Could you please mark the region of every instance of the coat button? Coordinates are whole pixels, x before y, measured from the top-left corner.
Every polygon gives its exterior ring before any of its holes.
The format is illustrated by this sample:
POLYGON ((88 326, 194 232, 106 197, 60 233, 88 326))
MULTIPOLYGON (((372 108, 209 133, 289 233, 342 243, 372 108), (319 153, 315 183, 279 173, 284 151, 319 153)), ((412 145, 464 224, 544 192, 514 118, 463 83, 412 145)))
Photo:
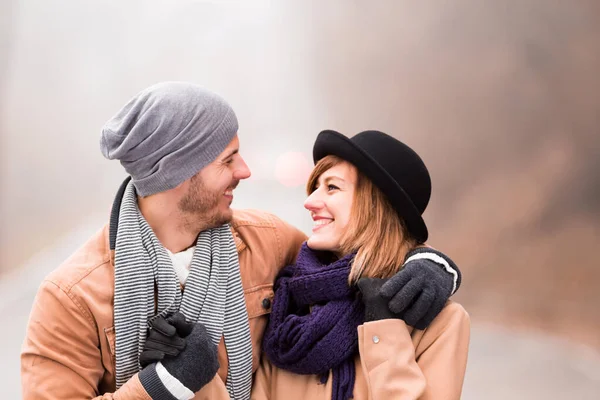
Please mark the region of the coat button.
POLYGON ((377 336, 373 336, 373 342, 376 344, 380 342, 380 338, 377 336))
POLYGON ((266 298, 262 300, 262 307, 265 309, 269 309, 271 306, 271 300, 268 298, 266 298))

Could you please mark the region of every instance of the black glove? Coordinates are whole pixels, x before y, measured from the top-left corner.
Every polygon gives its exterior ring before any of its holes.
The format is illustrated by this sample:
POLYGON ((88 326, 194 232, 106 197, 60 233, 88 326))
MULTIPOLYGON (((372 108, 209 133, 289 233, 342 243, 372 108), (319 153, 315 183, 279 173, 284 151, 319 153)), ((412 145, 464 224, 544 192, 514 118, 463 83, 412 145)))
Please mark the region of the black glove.
POLYGON ((457 274, 456 290, 460 284, 460 272, 452 260, 439 251, 429 248, 418 248, 408 253, 406 259, 412 256, 425 257, 430 258, 418 258, 407 262, 400 271, 391 278, 381 287, 380 294, 389 301, 388 305, 391 312, 400 316, 407 324, 419 329, 425 329, 442 310, 449 297, 453 294, 454 282, 454 275, 446 270, 442 262, 443 259, 457 274))
MULTIPOLYGON (((186 338, 186 347, 176 356, 165 355, 161 362, 165 369, 175 378, 191 391, 195 393, 214 378, 219 368, 217 348, 212 342, 206 328, 198 322, 186 338)), ((139 374, 139 378, 146 391, 152 399, 173 398, 162 382, 156 371, 156 363, 152 363, 144 368, 139 374)))
POLYGON ((371 278, 360 278, 357 285, 362 295, 362 300, 365 306, 365 322, 385 319, 398 318, 398 316, 393 314, 388 307, 388 300, 384 298, 380 295, 380 289, 387 279, 371 278))
POLYGON ((140 356, 140 363, 142 367, 161 360, 167 355, 172 356, 176 356, 186 347, 186 342, 185 337, 189 335, 194 327, 194 323, 188 323, 179 311, 167 318, 159 317, 152 321, 148 336, 144 345, 144 348, 140 356))

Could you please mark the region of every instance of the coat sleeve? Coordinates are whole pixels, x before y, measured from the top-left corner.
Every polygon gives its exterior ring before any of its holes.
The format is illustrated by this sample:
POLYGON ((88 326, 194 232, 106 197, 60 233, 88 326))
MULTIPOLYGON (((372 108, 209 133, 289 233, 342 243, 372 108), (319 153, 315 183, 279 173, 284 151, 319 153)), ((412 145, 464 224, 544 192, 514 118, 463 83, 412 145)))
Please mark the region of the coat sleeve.
POLYGON ((251 400, 270 400, 271 397, 270 392, 270 386, 272 370, 272 366, 267 358, 264 353, 263 353, 259 367, 255 373, 253 383, 251 395, 251 400))
POLYGON ((402 320, 391 319, 369 322, 359 327, 359 348, 362 367, 366 377, 369 391, 369 399, 375 400, 391 398, 405 400, 456 400, 460 399, 466 366, 470 325, 468 315, 461 306, 455 303, 449 303, 426 331, 414 331, 413 336, 420 337, 416 345, 411 336, 409 328, 402 320))
POLYGON ((416 362, 414 348, 408 329, 404 321, 397 319, 387 319, 376 321, 368 322, 358 327, 360 360, 367 383, 369 400, 389 399, 412 400, 419 399, 426 387, 426 378, 416 362))
POLYGON ((107 399, 121 400, 137 399, 152 400, 141 385, 137 374, 114 393, 99 393, 98 385, 104 373, 97 331, 93 320, 86 308, 72 293, 63 290, 51 281, 44 281, 37 293, 31 312, 21 356, 22 395, 24 400, 43 399, 53 400, 66 399, 107 399))
POLYGON ((467 362, 470 333, 470 317, 459 303, 449 302, 428 328, 424 331, 415 331, 414 335, 423 334, 416 344, 415 354, 417 362, 427 379, 427 386, 423 395, 419 400, 431 400, 435 399, 460 400, 467 362))

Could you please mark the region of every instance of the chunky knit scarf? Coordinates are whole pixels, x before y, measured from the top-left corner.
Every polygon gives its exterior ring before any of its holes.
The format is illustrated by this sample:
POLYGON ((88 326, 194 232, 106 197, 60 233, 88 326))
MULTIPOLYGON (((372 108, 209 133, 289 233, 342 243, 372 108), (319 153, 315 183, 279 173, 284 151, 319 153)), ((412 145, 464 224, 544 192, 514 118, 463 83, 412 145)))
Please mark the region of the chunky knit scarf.
POLYGON ((358 338, 357 327, 364 321, 364 309, 362 303, 355 290, 348 285, 348 278, 353 254, 329 264, 324 263, 317 252, 310 250, 305 243, 302 247, 296 264, 283 269, 276 283, 274 300, 269 324, 265 333, 263 346, 268 357, 275 366, 299 374, 318 374, 325 383, 331 369, 333 374, 332 391, 332 400, 346 400, 352 397, 355 378, 354 357, 358 350, 358 338))
POLYGON ((144 345, 149 324, 157 315, 165 316, 178 310, 184 314, 187 320, 203 323, 216 347, 223 335, 229 361, 229 365, 226 385, 232 399, 250 399, 252 371, 252 348, 247 314, 241 280, 237 253, 230 227, 226 225, 200 232, 183 295, 169 256, 139 211, 135 189, 131 181, 125 189, 119 212, 115 252, 115 279, 114 312, 116 339, 116 383, 118 388, 140 370, 139 357, 144 345), (155 284, 158 290, 157 309, 159 313, 155 315, 155 284))

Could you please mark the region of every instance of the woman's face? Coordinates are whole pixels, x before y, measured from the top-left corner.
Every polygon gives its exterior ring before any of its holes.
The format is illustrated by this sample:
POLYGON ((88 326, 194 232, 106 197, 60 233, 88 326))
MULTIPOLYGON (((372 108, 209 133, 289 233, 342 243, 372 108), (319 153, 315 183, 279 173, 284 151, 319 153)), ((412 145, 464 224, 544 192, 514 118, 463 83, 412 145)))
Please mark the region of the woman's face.
POLYGON ((310 213, 314 223, 311 235, 307 243, 310 249, 330 251, 340 257, 340 242, 348 224, 356 186, 357 176, 356 168, 345 160, 327 170, 318 178, 316 188, 305 201, 304 206, 310 213))

